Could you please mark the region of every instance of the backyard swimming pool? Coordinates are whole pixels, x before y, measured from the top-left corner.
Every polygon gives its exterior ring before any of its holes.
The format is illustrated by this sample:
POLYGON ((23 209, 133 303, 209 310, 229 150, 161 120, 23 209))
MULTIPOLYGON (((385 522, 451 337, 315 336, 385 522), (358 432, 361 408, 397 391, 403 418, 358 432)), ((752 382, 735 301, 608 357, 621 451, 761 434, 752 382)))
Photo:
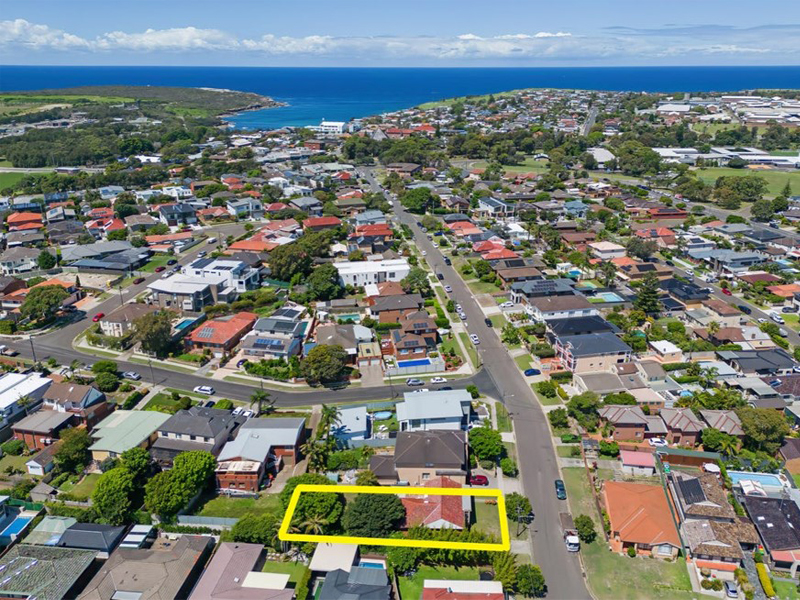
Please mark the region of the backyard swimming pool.
POLYGON ((337 319, 343 321, 360 322, 361 318, 359 314, 346 314, 344 315, 338 315, 337 319))
POLYGON ((607 303, 619 303, 624 302, 624 299, 617 294, 613 292, 602 292, 595 295, 595 297, 600 298, 607 303))
POLYGON ((782 476, 766 473, 739 472, 737 471, 728 471, 728 475, 729 475, 733 484, 736 485, 739 481, 746 480, 754 481, 761 484, 762 486, 779 488, 784 487, 788 487, 788 481, 782 476))
POLYGON ((376 561, 370 561, 362 560, 358 563, 360 567, 369 568, 380 569, 384 569, 386 568, 384 563, 376 561))
POLYGON ((397 361, 398 368, 414 367, 421 366, 427 366, 431 364, 431 361, 428 357, 423 359, 417 359, 411 360, 397 361))
POLYGON ((385 420, 391 418, 391 417, 393 413, 390 411, 381 411, 379 412, 373 413, 372 418, 373 416, 373 419, 378 421, 385 420))
POLYGON ((192 325, 195 321, 195 319, 185 319, 176 324, 175 327, 176 331, 181 331, 192 325))
POLYGON ((26 517, 16 517, 0 534, 0 538, 5 537, 10 537, 18 534, 23 531, 28 524, 34 518, 25 516, 26 517))

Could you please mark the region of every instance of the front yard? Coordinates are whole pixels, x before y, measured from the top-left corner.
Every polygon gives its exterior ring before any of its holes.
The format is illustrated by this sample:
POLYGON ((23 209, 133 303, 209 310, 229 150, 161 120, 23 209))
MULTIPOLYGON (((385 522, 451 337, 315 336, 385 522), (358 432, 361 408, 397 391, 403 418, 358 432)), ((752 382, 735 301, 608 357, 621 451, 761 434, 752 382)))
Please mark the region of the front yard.
POLYGON ((144 410, 158 411, 172 414, 179 409, 179 403, 174 401, 170 395, 162 392, 157 394, 147 402, 143 409, 144 410))
POLYGON ((168 261, 175 257, 168 255, 158 255, 153 258, 146 264, 137 270, 150 273, 154 273, 156 268, 162 266, 167 266, 168 261))
POLYGON ((498 402, 494 404, 496 413, 497 429, 500 432, 512 432, 512 423, 508 412, 504 405, 498 402))
MULTIPOLYGON (((684 558, 671 562, 656 559, 638 558, 633 559, 609 551, 602 535, 598 517, 585 470, 581 468, 566 468, 561 471, 567 488, 569 502, 573 517, 583 514, 589 515, 595 522, 599 537, 592 544, 582 544, 581 554, 585 565, 591 589, 598 600, 609 600, 690 599, 696 596, 691 590, 691 586, 684 558)), ((609 474, 601 471, 600 477, 609 474)))
POLYGON ((399 583, 400 597, 404 600, 416 600, 420 598, 422 594, 423 586, 425 579, 431 579, 440 580, 444 579, 459 580, 479 580, 479 569, 474 567, 462 567, 440 566, 436 567, 432 566, 423 565, 418 567, 416 573, 410 577, 399 577, 399 583))

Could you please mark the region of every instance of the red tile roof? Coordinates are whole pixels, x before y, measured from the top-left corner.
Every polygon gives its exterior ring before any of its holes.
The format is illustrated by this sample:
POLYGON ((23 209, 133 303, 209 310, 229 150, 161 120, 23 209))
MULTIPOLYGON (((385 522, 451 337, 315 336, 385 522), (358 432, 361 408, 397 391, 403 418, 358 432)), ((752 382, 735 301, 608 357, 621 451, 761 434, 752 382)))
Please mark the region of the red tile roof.
POLYGON ((41 222, 42 218, 40 214, 29 212, 18 212, 10 214, 6 217, 6 221, 9 225, 17 223, 24 223, 33 221, 37 221, 41 222))
POLYGON ((452 591, 447 588, 424 588, 422 595, 421 600, 505 600, 505 593, 469 592, 456 592, 452 591))
MULTIPOLYGON (((460 528, 465 526, 465 518, 462 506, 462 498, 458 496, 443 496, 431 495, 429 496, 417 496, 402 498, 401 500, 406 510, 406 528, 421 525, 429 526, 439 521, 444 521, 460 528)), ((437 477, 426 482, 425 487, 438 488, 461 488, 460 484, 446 477, 437 477)))
POLYGON ((194 343, 203 344, 224 344, 237 336, 251 329, 258 317, 255 313, 243 312, 228 318, 206 321, 193 331, 187 338, 194 343))
POLYGON ((329 216, 327 217, 312 217, 307 219, 303 221, 303 228, 328 227, 338 227, 342 223, 340 219, 336 217, 329 216))

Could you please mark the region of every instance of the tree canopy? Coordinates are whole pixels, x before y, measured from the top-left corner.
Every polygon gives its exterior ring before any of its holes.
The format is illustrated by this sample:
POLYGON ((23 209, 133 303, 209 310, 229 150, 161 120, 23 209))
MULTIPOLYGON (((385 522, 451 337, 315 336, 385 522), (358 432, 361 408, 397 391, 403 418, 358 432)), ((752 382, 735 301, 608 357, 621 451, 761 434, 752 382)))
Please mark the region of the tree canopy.
POLYGON ((35 320, 44 320, 53 316, 59 309, 65 299, 69 297, 69 293, 61 286, 57 285, 44 285, 46 286, 35 287, 30 290, 19 310, 22 316, 35 320))
POLYGON ((143 351, 154 354, 158 357, 165 357, 171 345, 171 317, 169 311, 159 311, 143 315, 134 321, 134 337, 141 345, 143 351))
POLYGON ((308 381, 314 383, 327 383, 339 381, 343 378, 346 372, 347 362, 347 355, 342 346, 336 345, 318 345, 311 349, 301 364, 301 372, 308 381))
POLYGON ((397 530, 405 517, 405 509, 400 499, 394 495, 359 494, 353 501, 348 503, 342 520, 342 524, 349 535, 364 537, 385 537, 397 530))

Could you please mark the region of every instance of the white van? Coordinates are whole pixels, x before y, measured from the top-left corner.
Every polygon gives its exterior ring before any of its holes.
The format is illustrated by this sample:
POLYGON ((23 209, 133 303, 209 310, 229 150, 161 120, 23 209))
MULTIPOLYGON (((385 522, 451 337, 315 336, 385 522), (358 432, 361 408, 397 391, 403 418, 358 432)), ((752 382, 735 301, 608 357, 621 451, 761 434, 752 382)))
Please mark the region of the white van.
POLYGON ((210 237, 212 238, 208 238, 207 243, 209 244, 213 244, 217 242, 217 238, 215 237, 210 237))

